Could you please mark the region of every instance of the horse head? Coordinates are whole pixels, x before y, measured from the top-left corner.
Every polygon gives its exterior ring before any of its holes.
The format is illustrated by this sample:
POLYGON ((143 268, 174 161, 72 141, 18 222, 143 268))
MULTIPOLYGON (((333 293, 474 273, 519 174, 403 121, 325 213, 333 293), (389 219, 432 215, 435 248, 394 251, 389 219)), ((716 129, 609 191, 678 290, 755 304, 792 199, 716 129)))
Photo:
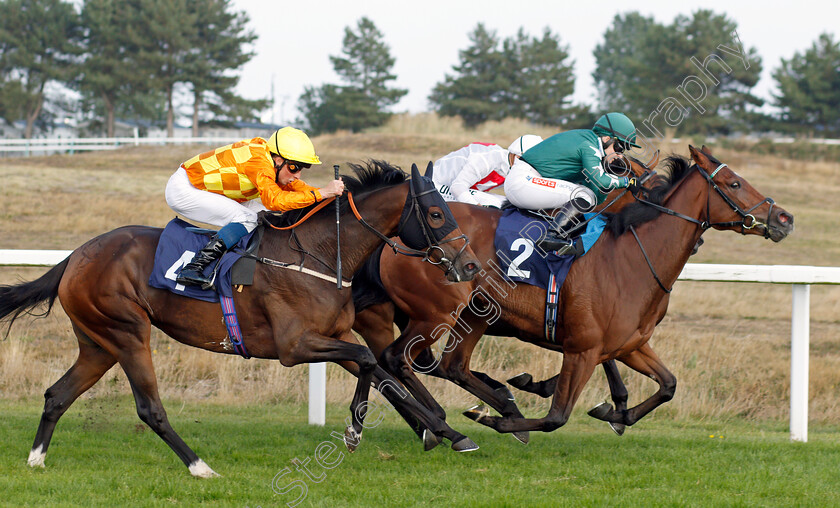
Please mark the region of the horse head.
POLYGON ((425 251, 425 260, 442 268, 450 281, 456 282, 470 280, 480 271, 481 265, 469 247, 469 239, 460 231, 456 220, 448 206, 436 188, 431 178, 433 164, 429 163, 425 176, 421 175, 416 164, 412 164, 411 172, 410 191, 400 221, 398 236, 406 246, 412 249, 425 251), (461 239, 463 243, 459 250, 454 242, 461 239))
POLYGON ((762 195, 747 181, 726 165, 713 157, 710 150, 704 146, 699 150, 689 144, 691 157, 710 186, 707 209, 707 227, 723 230, 739 230, 743 234, 761 235, 776 242, 780 241, 794 230, 794 216, 784 209, 775 205, 773 199, 762 195))

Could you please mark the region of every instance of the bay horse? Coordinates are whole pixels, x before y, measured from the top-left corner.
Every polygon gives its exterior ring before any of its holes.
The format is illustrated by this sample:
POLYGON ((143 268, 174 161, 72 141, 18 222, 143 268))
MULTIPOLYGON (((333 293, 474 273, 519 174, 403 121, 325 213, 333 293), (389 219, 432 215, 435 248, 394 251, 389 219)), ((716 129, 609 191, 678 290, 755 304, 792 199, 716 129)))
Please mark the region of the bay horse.
MULTIPOLYGON (((505 297, 496 302, 492 296, 481 295, 482 289, 478 284, 479 278, 467 285, 447 285, 435 273, 415 264, 411 266, 384 253, 380 256, 372 256, 354 280, 371 282, 354 286, 357 312, 355 328, 384 365, 382 354, 393 341, 393 323, 397 322, 403 336, 438 339, 437 329, 454 327, 460 310, 482 300, 490 300, 497 307, 499 321, 490 325, 492 335, 518 336, 518 331, 509 327, 503 329, 507 310, 505 297), (418 275, 407 285, 400 275, 411 272, 418 275)), ((411 392, 442 420, 447 415, 413 374, 414 370, 455 382, 489 404, 503 415, 522 416, 508 387, 483 373, 470 370, 461 362, 451 363, 450 346, 446 347, 444 355, 437 362, 423 343, 412 342, 411 349, 419 352, 410 364, 434 365, 433 368, 416 369, 401 365, 399 372, 411 392)), ((491 208, 474 207, 458 203, 449 203, 461 227, 466 227, 482 248, 484 259, 497 263, 493 238, 500 212, 491 208)), ((660 159, 658 150, 647 164, 632 157, 623 157, 612 161, 609 171, 621 175, 632 173, 642 181, 651 176, 660 159)), ((610 360, 603 363, 613 401, 620 408, 626 407, 627 392, 614 361, 610 360)), ((609 195, 593 212, 618 211, 634 199, 626 191, 616 190, 609 195)), ((414 427, 428 449, 436 444, 421 428, 414 427)), ((528 432, 520 432, 513 435, 524 444, 528 442, 528 432)), ((618 434, 623 433, 623 425, 610 424, 618 434)), ((466 344, 459 344, 458 350, 461 354, 467 350, 466 344)), ((485 285, 493 280, 493 274, 486 276, 485 285)), ((458 341, 463 339, 455 332, 458 341)))
MULTIPOLYGON (((382 285, 400 311, 410 308, 413 314, 401 336, 380 354, 380 363, 420 394, 417 399, 426 404, 424 389, 413 375, 420 349, 417 344, 428 346, 442 336, 440 324, 446 324, 451 337, 440 358, 435 361, 435 369, 489 403, 503 415, 491 416, 484 410, 469 410, 465 415, 500 432, 551 431, 565 424, 581 391, 597 364, 616 359, 659 383, 658 392, 631 409, 601 407, 593 416, 618 425, 631 425, 658 406, 673 397, 676 381, 647 342, 667 310, 669 291, 704 232, 710 228, 763 236, 778 243, 793 230, 793 216, 757 192, 747 181, 712 156, 706 147, 701 150, 688 146, 695 165, 680 157, 669 157, 670 177, 658 177, 649 199, 642 199, 610 218, 608 230, 589 252, 573 264, 560 293, 557 333, 553 341, 546 338, 543 322, 546 290, 533 286, 510 284, 486 268, 470 285, 446 286, 446 297, 440 297, 441 287, 433 283, 421 287, 422 278, 413 279, 410 289, 397 277, 407 269, 398 259, 381 263, 382 285), (555 381, 552 406, 545 418, 529 419, 522 417, 511 400, 469 371, 470 356, 477 342, 485 334, 514 337, 564 354, 561 370, 555 381), (450 296, 458 300, 459 316, 438 304, 450 296), (427 329, 411 328, 415 318, 427 329)), ((463 209, 451 206, 480 259, 496 261, 493 239, 498 212, 472 207, 463 209)), ((360 324, 384 336, 388 307, 379 304, 368 316, 357 316, 357 332, 360 324), (386 313, 384 320, 376 312, 386 313)))
MULTIPOLYGON (((147 285, 162 229, 127 225, 90 240, 36 281, 0 287, 0 320, 12 324, 19 315, 46 301, 48 314, 57 297, 72 324, 80 352, 73 366, 46 392, 44 409, 28 462, 30 466, 42 466, 57 421, 78 397, 98 381, 115 363, 119 363, 129 380, 140 419, 151 427, 170 447, 196 477, 209 477, 217 475, 172 429, 160 399, 150 351, 150 334, 152 325, 181 343, 219 353, 232 354, 220 305, 189 298, 147 285)), ((351 331, 355 313, 350 290, 338 291, 336 284, 295 270, 279 269, 265 262, 257 264, 253 286, 247 286, 234 297, 244 342, 251 357, 280 360, 285 367, 312 362, 336 361, 359 378, 350 407, 352 420, 345 432, 345 443, 352 452, 360 441, 371 381, 391 378, 378 366, 371 351, 358 343, 351 331)), ((417 254, 436 264, 452 282, 470 280, 481 266, 433 183, 413 166, 410 181, 404 172, 381 161, 369 161, 366 166, 352 165, 356 178, 344 176, 348 195, 342 202, 340 236, 350 240, 341 247, 342 262, 351 274, 388 237, 397 235, 417 254)), ((290 231, 266 228, 257 255, 264 260, 283 259, 303 265, 304 260, 319 260, 335 273, 336 245, 334 207, 327 207, 290 231)), ((382 392, 404 417, 412 418, 452 441, 455 450, 477 448, 467 437, 457 433, 410 398, 404 399, 389 392, 382 392)), ((281 226, 293 222, 318 205, 281 215, 281 226)))

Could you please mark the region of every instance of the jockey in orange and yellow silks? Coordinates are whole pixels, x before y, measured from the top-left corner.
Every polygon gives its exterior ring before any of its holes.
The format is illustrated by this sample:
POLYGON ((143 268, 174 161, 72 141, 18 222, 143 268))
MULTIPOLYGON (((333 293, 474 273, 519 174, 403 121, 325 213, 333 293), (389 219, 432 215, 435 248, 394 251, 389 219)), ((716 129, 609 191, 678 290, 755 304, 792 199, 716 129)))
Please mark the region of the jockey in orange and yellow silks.
POLYGON ((311 187, 299 179, 301 170, 321 163, 308 136, 301 130, 285 127, 275 132, 268 140, 259 137, 234 143, 198 155, 184 162, 172 176, 167 184, 165 195, 168 205, 180 215, 191 220, 223 227, 181 272, 176 281, 181 284, 209 286, 213 281, 203 274, 203 270, 257 226, 258 211, 267 210, 286 211, 305 207, 327 198, 339 195, 345 190, 342 180, 334 180, 322 188, 311 187))

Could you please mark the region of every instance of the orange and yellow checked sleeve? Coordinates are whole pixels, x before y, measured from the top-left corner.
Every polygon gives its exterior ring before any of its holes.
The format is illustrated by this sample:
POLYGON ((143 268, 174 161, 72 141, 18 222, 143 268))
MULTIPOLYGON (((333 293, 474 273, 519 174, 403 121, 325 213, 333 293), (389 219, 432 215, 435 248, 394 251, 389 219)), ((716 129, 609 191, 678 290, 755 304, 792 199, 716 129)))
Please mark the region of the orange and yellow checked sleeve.
POLYGON ((256 186, 259 190, 263 205, 270 210, 287 211, 302 208, 313 204, 323 199, 317 187, 310 186, 299 180, 294 181, 284 186, 279 185, 274 181, 276 173, 273 167, 269 169, 262 169, 257 173, 256 186))

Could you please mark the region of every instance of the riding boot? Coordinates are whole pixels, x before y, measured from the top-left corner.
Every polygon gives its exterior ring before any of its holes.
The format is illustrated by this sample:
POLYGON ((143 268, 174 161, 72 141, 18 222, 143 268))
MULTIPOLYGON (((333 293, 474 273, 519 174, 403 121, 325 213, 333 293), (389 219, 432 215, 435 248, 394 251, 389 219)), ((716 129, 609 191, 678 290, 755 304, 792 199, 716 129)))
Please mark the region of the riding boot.
POLYGON ((200 286, 204 289, 211 287, 213 283, 213 276, 206 276, 202 273, 209 265, 221 257, 223 253, 227 250, 225 242, 216 234, 193 258, 180 272, 175 281, 179 284, 194 286, 200 286))
POLYGON ((568 231, 578 224, 583 215, 573 201, 566 203, 560 208, 553 221, 553 227, 549 228, 544 237, 538 242, 538 246, 547 252, 552 250, 556 255, 574 254, 578 255, 582 254, 582 245, 578 242, 573 241, 568 233, 568 231))

